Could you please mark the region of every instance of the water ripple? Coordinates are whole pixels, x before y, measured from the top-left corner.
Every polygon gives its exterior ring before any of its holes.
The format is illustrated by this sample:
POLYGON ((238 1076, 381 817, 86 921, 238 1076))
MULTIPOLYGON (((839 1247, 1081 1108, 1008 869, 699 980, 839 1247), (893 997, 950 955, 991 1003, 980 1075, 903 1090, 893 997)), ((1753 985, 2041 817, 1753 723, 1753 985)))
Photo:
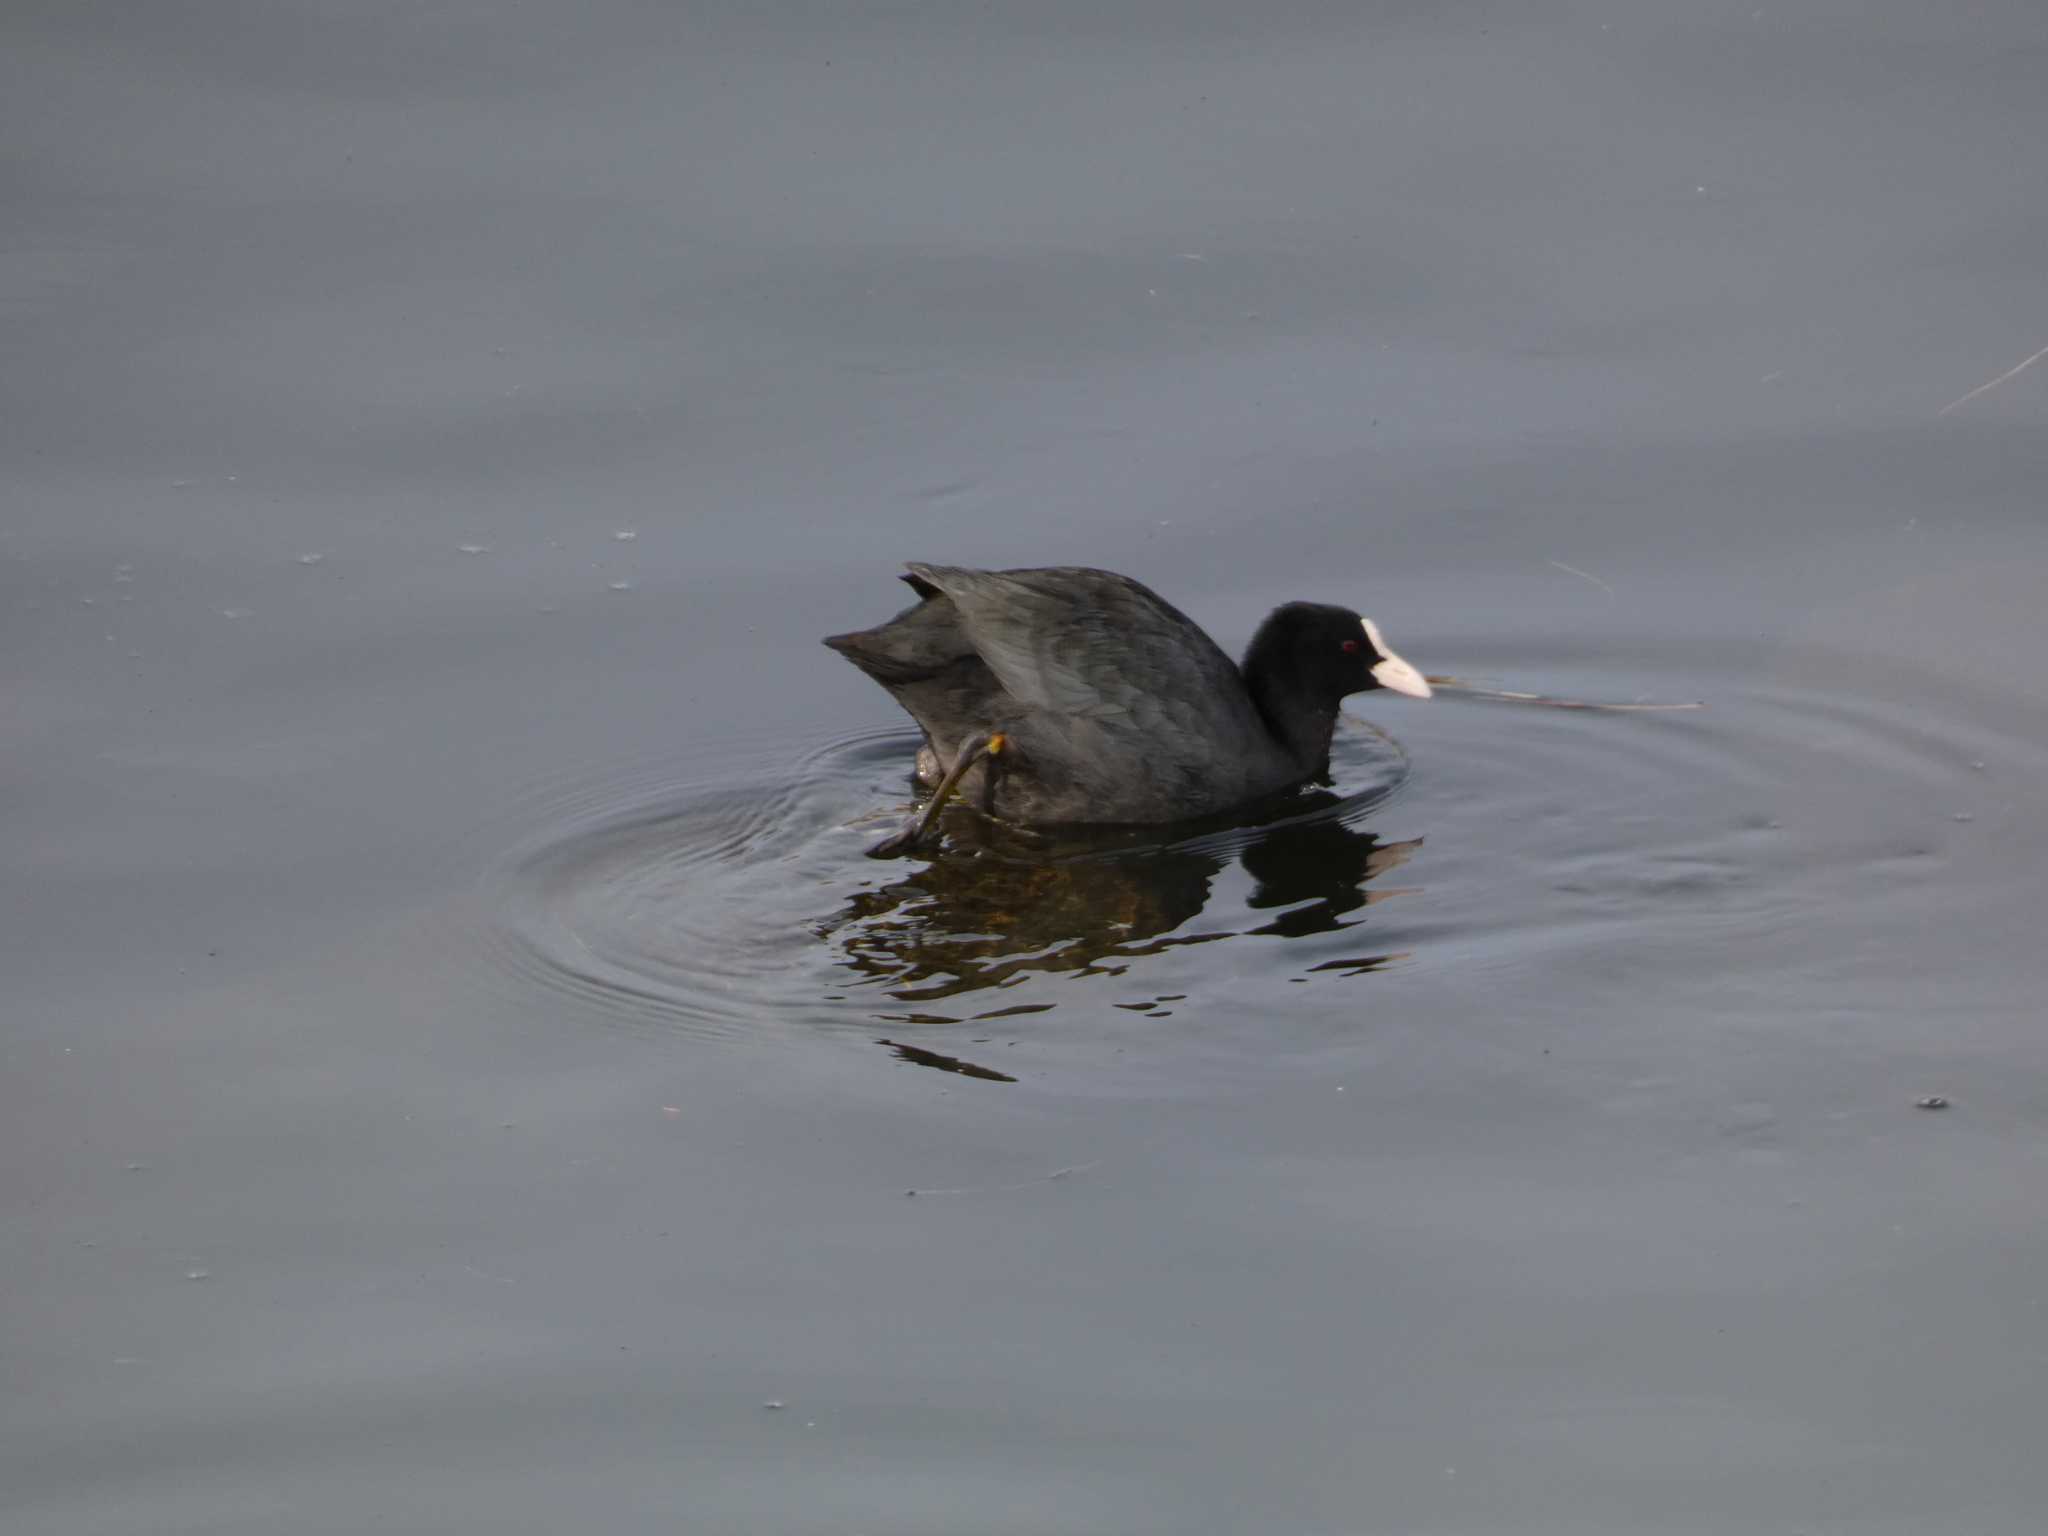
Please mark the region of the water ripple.
POLYGON ((687 784, 657 766, 559 786, 521 809, 521 820, 546 829, 502 859, 489 880, 492 955, 517 977, 610 1022, 714 1036, 792 1037, 875 1025, 1023 1016, 1055 1008, 1056 998, 973 997, 1059 976, 1122 976, 1144 958, 1233 936, 1334 931, 1370 902, 1361 885, 1402 863, 1413 846, 1383 843, 1354 825, 1396 792, 1407 773, 1407 757, 1392 739, 1369 728, 1341 746, 1334 768, 1343 787, 1283 797, 1253 821, 1155 832, 1143 828, 1057 837, 989 826, 965 811, 948 819, 949 848, 935 860, 870 861, 863 851, 908 813, 908 768, 917 738, 899 731, 864 733, 825 743, 802 756, 763 751, 782 771, 687 784), (1226 867, 1250 872, 1256 884, 1235 915, 1210 911, 1213 888, 1226 867), (930 1013, 940 999, 968 1004, 962 1012, 930 1013))
POLYGON ((719 743, 720 767, 695 773, 671 762, 573 774, 517 807, 518 825, 537 829, 496 860, 486 887, 491 968, 525 999, 550 998, 584 1020, 690 1038, 799 1050, 833 1037, 989 1082, 1115 1065, 1128 1078, 1141 1054, 1179 1087, 1208 1069, 1232 1075, 1337 1056, 1349 1064, 1397 1024, 1407 989, 1455 987, 1485 1009, 1540 995, 1555 1010, 1651 976, 1667 996, 1700 989, 1759 1007, 1834 1007, 1857 995, 1866 956, 1952 913, 1967 849, 1978 928, 2019 933, 2034 872, 2012 787, 2048 773, 2035 723, 2016 709, 1942 714, 1942 681, 1809 652, 1795 668, 1735 683, 1678 669, 1603 672, 1580 657, 1532 658, 1527 669, 1562 693, 1705 697, 1700 713, 1606 715, 1446 700, 1412 716, 1423 772, 1391 737, 1357 721, 1339 734, 1334 787, 1284 798, 1252 818, 1188 828, 1042 836, 950 812, 942 857, 875 862, 862 853, 909 814, 910 733, 859 733, 794 754, 784 742, 719 743), (1380 1009, 1329 996, 1330 987, 1365 988, 1380 1009))

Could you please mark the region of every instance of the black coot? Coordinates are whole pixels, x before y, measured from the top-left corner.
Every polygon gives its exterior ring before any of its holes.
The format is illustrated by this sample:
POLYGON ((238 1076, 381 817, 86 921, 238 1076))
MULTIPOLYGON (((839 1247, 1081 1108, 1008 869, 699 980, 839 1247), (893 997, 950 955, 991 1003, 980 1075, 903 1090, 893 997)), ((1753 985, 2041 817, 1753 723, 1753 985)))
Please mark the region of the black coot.
POLYGON ((1306 603, 1284 604, 1261 623, 1239 668, 1191 619, 1127 576, 1082 567, 989 571, 911 563, 904 578, 921 600, 881 626, 824 640, 886 688, 927 733, 919 773, 937 787, 923 818, 872 851, 893 854, 918 843, 956 790, 990 813, 1025 824, 1170 822, 1216 813, 1326 774, 1336 716, 1344 696, 1379 687, 1426 699, 1432 691, 1420 672, 1385 646, 1374 623, 1344 608, 1306 603))

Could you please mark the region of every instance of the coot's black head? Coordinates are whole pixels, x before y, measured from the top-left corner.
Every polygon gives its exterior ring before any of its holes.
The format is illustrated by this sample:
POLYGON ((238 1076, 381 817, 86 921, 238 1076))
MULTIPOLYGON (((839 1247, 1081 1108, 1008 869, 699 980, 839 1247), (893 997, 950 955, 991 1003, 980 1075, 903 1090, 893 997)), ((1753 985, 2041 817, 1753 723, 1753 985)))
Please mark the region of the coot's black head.
POLYGON ((1373 621, 1341 607, 1297 602, 1278 607, 1257 630, 1242 668, 1256 695, 1269 690, 1332 709, 1349 694, 1383 688, 1417 698, 1430 698, 1432 689, 1420 672, 1388 647, 1373 621))

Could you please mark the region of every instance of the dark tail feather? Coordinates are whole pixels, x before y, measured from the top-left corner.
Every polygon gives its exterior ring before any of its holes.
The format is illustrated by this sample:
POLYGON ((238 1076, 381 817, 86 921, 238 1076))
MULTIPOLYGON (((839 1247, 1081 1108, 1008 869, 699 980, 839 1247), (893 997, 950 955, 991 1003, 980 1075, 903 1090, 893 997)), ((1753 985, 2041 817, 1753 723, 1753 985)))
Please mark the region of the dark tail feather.
POLYGON ((938 588, 912 570, 902 577, 919 594, 920 600, 887 621, 867 629, 826 637, 823 643, 843 655, 866 674, 891 690, 934 677, 975 654, 959 627, 954 607, 938 588))
POLYGON ((822 643, 844 656, 863 672, 886 687, 892 688, 917 681, 929 675, 932 669, 922 658, 908 657, 899 654, 885 625, 877 629, 846 633, 825 637, 822 643))

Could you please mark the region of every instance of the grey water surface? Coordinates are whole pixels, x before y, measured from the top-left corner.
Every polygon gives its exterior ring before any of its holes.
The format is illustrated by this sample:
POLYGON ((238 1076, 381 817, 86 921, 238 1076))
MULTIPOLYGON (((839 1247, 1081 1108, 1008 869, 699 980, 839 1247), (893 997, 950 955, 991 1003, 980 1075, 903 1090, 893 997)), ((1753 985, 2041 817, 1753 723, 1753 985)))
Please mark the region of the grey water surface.
POLYGON ((69 3, 10 7, 0 80, 0 1526, 10 1533, 1439 1533, 2029 1533, 2048 1506, 2048 881, 2048 364, 2011 372, 2048 344, 2048 8, 1897 0, 1195 4, 69 3), (1250 826, 1037 847, 963 825, 936 861, 863 859, 909 805, 907 721, 817 638, 893 612, 901 561, 1106 565, 1146 580, 1236 651, 1267 608, 1295 596, 1356 605, 1423 669, 1472 687, 1354 701, 1329 788, 1250 826), (1702 709, 1605 713, 1483 699, 1473 688, 1702 709))

